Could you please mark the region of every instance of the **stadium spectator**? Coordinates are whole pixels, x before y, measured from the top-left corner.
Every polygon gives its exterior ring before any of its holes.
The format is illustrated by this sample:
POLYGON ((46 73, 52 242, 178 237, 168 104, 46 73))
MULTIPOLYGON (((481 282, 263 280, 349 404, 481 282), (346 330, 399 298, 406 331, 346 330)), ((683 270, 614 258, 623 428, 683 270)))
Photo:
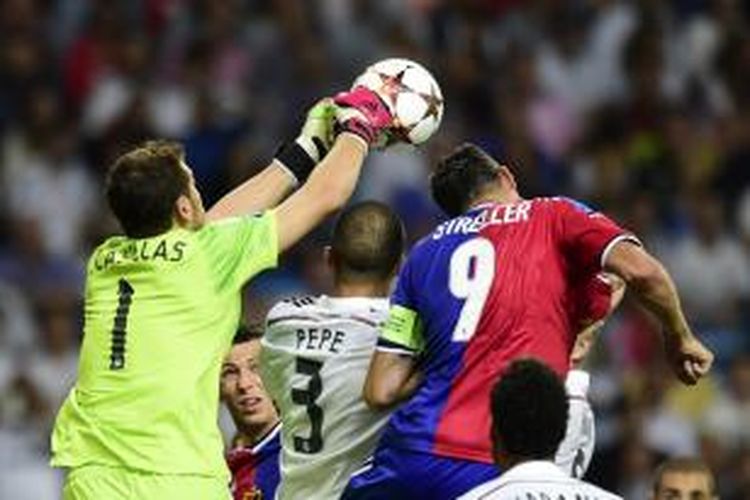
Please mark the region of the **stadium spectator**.
POLYGON ((726 233, 724 207, 720 197, 707 193, 700 193, 690 198, 691 219, 695 226, 689 234, 678 242, 669 256, 670 268, 674 273, 676 282, 682 292, 686 307, 691 311, 691 319, 705 329, 719 329, 734 330, 738 325, 741 304, 750 296, 750 266, 739 239, 726 233))
POLYGON ((737 354, 731 363, 726 388, 704 413, 702 425, 702 431, 712 437, 718 439, 723 448, 732 453, 750 447, 750 405, 750 354, 737 354))
MULTIPOLYGON (((28 367, 24 374, 30 385, 38 395, 41 404, 39 414, 35 416, 41 425, 51 431, 56 409, 60 407, 75 381, 78 361, 78 335, 79 321, 76 313, 77 304, 62 301, 45 305, 38 313, 38 349, 31 353, 25 363, 28 367)), ((39 444, 46 448, 47 441, 39 444)))
POLYGON ((716 484, 713 474, 706 464, 699 459, 693 458, 673 458, 661 464, 656 470, 652 485, 650 499, 655 500, 677 500, 718 499, 716 484))
POLYGON ((568 499, 585 497, 612 500, 623 498, 566 475, 553 461, 554 454, 565 434, 568 406, 565 389, 555 372, 541 362, 533 359, 520 359, 511 363, 492 389, 491 400, 493 457, 499 468, 503 471, 500 477, 479 486, 462 496, 461 500, 483 499, 492 500, 509 500, 519 498, 559 498, 568 499))
POLYGON ((274 498, 279 481, 279 455, 281 447, 280 436, 281 421, 274 403, 267 393, 260 372, 260 356, 262 331, 240 328, 233 339, 232 346, 221 367, 220 397, 229 410, 237 430, 227 456, 227 460, 232 476, 231 490, 235 500, 244 500, 248 498, 274 498))
POLYGON ((697 438, 696 431, 690 420, 676 411, 671 405, 667 398, 668 390, 674 385, 674 381, 669 375, 669 368, 662 363, 654 362, 648 368, 650 375, 639 379, 642 384, 635 402, 637 409, 638 416, 642 419, 639 426, 642 430, 642 437, 645 445, 652 451, 668 456, 678 456, 691 455, 697 452, 697 438))

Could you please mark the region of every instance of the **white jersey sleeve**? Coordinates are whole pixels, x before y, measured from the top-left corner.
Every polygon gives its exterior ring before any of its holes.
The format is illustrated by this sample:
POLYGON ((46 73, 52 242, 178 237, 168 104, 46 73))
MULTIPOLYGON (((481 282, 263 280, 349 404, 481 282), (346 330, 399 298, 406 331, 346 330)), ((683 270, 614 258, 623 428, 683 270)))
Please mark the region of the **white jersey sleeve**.
POLYGON ((566 434, 558 449, 555 458, 555 463, 572 477, 581 479, 588 468, 593 456, 595 445, 595 428, 594 415, 587 396, 590 379, 589 373, 579 370, 570 370, 566 380, 566 387, 569 403, 569 413, 566 434))
POLYGON ((277 491, 277 499, 338 499, 352 474, 370 457, 390 412, 375 412, 367 407, 362 397, 363 385, 379 333, 379 327, 385 321, 388 311, 388 299, 356 298, 331 298, 323 296, 291 299, 277 304, 268 314, 263 344, 261 367, 265 386, 279 408, 282 420, 281 482, 277 491))

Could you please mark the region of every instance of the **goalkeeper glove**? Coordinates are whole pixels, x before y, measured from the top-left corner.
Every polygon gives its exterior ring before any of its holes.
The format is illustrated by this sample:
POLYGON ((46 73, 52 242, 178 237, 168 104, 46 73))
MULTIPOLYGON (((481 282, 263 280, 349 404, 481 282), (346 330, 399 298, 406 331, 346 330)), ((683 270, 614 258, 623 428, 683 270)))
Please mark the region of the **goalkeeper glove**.
POLYGON ((331 98, 326 98, 317 102, 308 112, 300 134, 293 142, 284 143, 277 151, 275 158, 288 172, 298 184, 304 183, 318 162, 326 155, 332 144, 334 136, 333 130, 335 107, 331 98))
POLYGON ((349 132, 361 137, 369 147, 383 142, 383 132, 393 125, 393 117, 387 106, 375 92, 363 86, 357 86, 352 91, 340 93, 333 99, 336 106, 336 124, 338 132, 349 132))

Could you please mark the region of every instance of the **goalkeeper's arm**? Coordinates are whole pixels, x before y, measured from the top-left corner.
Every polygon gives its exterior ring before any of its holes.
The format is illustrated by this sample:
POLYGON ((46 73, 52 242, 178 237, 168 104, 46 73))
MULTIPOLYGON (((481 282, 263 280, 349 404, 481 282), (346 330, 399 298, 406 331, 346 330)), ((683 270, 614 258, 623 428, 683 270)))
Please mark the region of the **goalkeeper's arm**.
POLYGON ((316 104, 307 115, 301 134, 295 141, 283 145, 270 165, 226 195, 207 212, 208 221, 258 212, 276 206, 297 186, 304 183, 310 173, 331 146, 333 134, 333 117, 334 109, 330 99, 323 99, 316 104))
POLYGON ((359 87, 350 92, 339 94, 335 100, 337 106, 335 109, 337 124, 341 131, 329 153, 312 172, 308 181, 295 193, 279 206, 276 212, 279 252, 289 248, 328 216, 343 206, 352 195, 370 144, 376 141, 383 130, 392 124, 392 116, 385 105, 376 94, 369 90, 359 87))
POLYGON ((312 173, 307 183, 280 205, 276 211, 279 243, 279 252, 290 247, 321 222, 326 217, 336 211, 345 204, 353 192, 368 148, 358 137, 348 133, 343 133, 337 138, 331 151, 312 173))
POLYGON ((206 214, 209 221, 258 212, 274 207, 290 193, 296 185, 295 179, 289 175, 281 164, 275 160, 258 174, 249 179, 219 200, 206 214))

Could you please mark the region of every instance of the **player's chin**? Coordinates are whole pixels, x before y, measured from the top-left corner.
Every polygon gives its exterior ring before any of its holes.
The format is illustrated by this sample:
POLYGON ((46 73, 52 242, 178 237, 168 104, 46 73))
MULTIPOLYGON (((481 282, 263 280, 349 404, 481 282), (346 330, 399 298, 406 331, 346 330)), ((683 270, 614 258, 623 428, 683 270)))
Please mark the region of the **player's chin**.
POLYGON ((266 415, 270 413, 270 402, 262 399, 249 403, 243 404, 239 406, 239 410, 243 417, 249 419, 262 418, 266 415))
POLYGON ((249 427, 264 426, 271 418, 268 412, 261 411, 255 410, 257 411, 243 413, 242 418, 244 424, 249 427))

